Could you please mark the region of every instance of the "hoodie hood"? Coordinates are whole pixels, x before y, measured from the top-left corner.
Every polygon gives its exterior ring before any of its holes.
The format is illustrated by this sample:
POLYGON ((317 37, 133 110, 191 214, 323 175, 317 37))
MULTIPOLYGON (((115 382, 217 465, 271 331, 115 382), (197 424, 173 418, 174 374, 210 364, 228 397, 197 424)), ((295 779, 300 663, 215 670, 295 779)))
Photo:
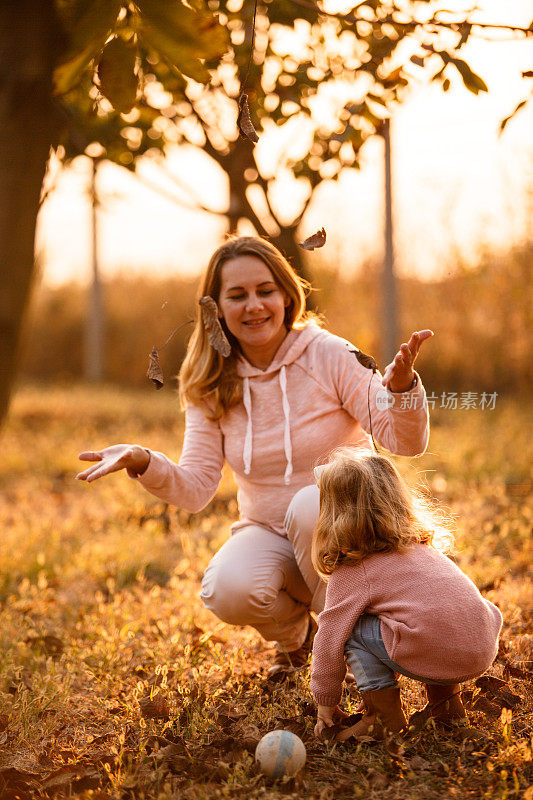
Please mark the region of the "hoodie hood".
POLYGON ((287 391, 286 367, 296 361, 303 353, 307 347, 322 331, 316 323, 310 322, 306 327, 300 330, 291 330, 283 341, 270 365, 264 370, 254 367, 242 355, 237 363, 237 374, 243 378, 243 403, 247 416, 247 422, 243 453, 244 471, 246 475, 250 474, 253 452, 253 438, 252 403, 250 385, 250 379, 271 374, 278 373, 284 418, 284 431, 283 442, 286 461, 286 466, 284 477, 285 484, 290 484, 290 479, 293 471, 292 458, 292 447, 290 431, 290 406, 287 391))
POLYGON ((278 371, 284 366, 294 363, 303 353, 311 341, 324 332, 315 322, 311 321, 303 329, 299 330, 292 329, 287 335, 278 349, 271 363, 267 368, 263 370, 252 365, 241 355, 237 362, 237 374, 241 377, 246 377, 250 378, 267 375, 278 371))

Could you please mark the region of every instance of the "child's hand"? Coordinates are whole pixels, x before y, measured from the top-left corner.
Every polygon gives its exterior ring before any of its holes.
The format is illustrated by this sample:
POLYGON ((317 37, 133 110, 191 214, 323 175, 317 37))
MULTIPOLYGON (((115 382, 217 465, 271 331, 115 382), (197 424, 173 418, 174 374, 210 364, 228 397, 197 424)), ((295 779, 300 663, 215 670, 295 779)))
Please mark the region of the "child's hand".
POLYGON ((329 706, 318 705, 317 722, 314 729, 315 738, 320 738, 323 732, 326 727, 331 727, 336 723, 334 722, 349 716, 338 706, 329 707, 329 706))

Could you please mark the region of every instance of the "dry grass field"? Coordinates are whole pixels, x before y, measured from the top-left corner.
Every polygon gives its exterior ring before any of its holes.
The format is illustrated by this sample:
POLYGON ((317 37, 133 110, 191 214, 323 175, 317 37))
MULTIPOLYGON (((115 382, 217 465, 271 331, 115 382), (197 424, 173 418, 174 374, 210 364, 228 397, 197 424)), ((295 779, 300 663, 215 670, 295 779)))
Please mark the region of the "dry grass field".
MULTIPOLYGON (((394 800, 433 800, 441 797, 531 800, 533 733, 533 599, 531 589, 532 468, 531 405, 527 400, 499 398, 494 411, 436 409, 428 454, 412 461, 395 459, 410 480, 417 481, 456 517, 456 561, 505 615, 501 649, 487 679, 464 685, 470 724, 443 731, 432 726, 380 744, 341 745, 312 739, 314 719, 306 671, 289 684, 269 685, 264 678, 270 650, 252 630, 226 627, 204 609, 198 597, 201 574, 212 553, 224 540, 236 512, 232 476, 226 473, 215 501, 195 516, 166 507, 121 473, 88 486, 75 480, 78 451, 131 440, 178 457, 183 419, 173 391, 98 389, 78 385, 53 388, 25 387, 18 392, 0 443, 0 798, 73 797, 97 800, 195 798, 290 798, 394 800), (270 784, 256 770, 252 753, 261 735, 278 727, 296 731, 307 745, 306 768, 295 778, 270 784)), ((403 681, 404 703, 410 713, 423 704, 419 684, 403 681)), ((343 706, 352 711, 358 703, 356 691, 349 689, 343 706)))

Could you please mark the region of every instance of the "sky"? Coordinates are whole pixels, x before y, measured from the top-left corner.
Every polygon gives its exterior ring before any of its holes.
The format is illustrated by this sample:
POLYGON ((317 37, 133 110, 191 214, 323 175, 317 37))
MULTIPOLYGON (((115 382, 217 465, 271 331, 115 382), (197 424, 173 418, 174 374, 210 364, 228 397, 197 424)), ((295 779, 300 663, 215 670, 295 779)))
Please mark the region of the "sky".
MULTIPOLYGON (((511 120, 501 137, 498 133, 500 123, 530 91, 533 81, 521 80, 521 71, 533 68, 533 40, 509 41, 507 33, 500 41, 471 37, 461 55, 486 82, 490 92, 474 96, 456 76, 448 93, 419 77, 406 102, 395 111, 391 123, 396 271, 428 278, 449 273, 460 263, 474 265, 482 249, 504 250, 531 237, 533 206, 533 102, 511 120)), ((139 274, 155 277, 198 274, 223 238, 226 224, 224 217, 193 211, 162 196, 122 168, 103 164, 99 177, 99 262, 102 275, 139 274)), ((359 270, 370 259, 380 259, 383 251, 383 142, 375 136, 363 146, 360 170, 345 170, 338 182, 322 182, 300 228, 303 238, 324 225, 329 239, 320 257, 347 272, 359 270)), ((89 162, 82 157, 60 174, 39 215, 36 249, 44 283, 54 286, 71 281, 87 282, 90 274, 90 247, 89 162)), ((138 169, 142 178, 187 202, 187 193, 176 187, 164 170, 179 177, 210 208, 223 209, 228 190, 224 174, 206 155, 188 146, 172 150, 164 167, 145 161, 138 169)), ((529 26, 532 15, 531 0, 482 0, 479 18, 489 22, 529 26)), ((276 196, 281 205, 294 203, 294 185, 282 178, 276 196)), ((267 159, 270 143, 265 136, 262 153, 267 159)), ((456 2, 447 2, 447 9, 462 5, 456 2)))

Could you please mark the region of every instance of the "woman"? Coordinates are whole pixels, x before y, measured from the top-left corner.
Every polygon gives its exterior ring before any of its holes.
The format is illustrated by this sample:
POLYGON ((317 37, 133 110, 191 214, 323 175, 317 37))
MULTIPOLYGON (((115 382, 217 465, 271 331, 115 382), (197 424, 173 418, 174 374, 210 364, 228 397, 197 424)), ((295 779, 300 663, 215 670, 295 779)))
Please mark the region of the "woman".
POLYGON ((178 463, 138 445, 119 445, 80 454, 80 459, 97 462, 76 477, 89 482, 123 468, 155 496, 192 512, 200 511, 216 493, 225 459, 233 470, 237 481, 240 518, 232 527, 232 536, 211 560, 202 583, 202 601, 223 621, 237 625, 253 625, 266 640, 276 642, 277 654, 269 673, 272 677, 305 664, 315 626, 309 611, 319 612, 323 608, 325 587, 311 564, 311 538, 318 515, 318 492, 313 480, 313 467, 325 461, 330 450, 344 443, 370 447, 369 407, 374 438, 394 454, 414 456, 425 451, 429 430, 426 394, 413 367, 420 345, 432 331, 415 332, 387 368, 382 381, 359 362, 350 344, 322 329, 305 310, 304 285, 279 251, 267 241, 252 236, 228 239, 212 256, 201 285, 200 296, 211 296, 218 305, 220 323, 232 347, 226 360, 211 347, 199 314, 180 373, 180 397, 186 409, 186 427, 182 453, 178 463), (396 393, 412 393, 409 403, 394 402, 396 393), (387 402, 375 402, 380 391, 387 402))

